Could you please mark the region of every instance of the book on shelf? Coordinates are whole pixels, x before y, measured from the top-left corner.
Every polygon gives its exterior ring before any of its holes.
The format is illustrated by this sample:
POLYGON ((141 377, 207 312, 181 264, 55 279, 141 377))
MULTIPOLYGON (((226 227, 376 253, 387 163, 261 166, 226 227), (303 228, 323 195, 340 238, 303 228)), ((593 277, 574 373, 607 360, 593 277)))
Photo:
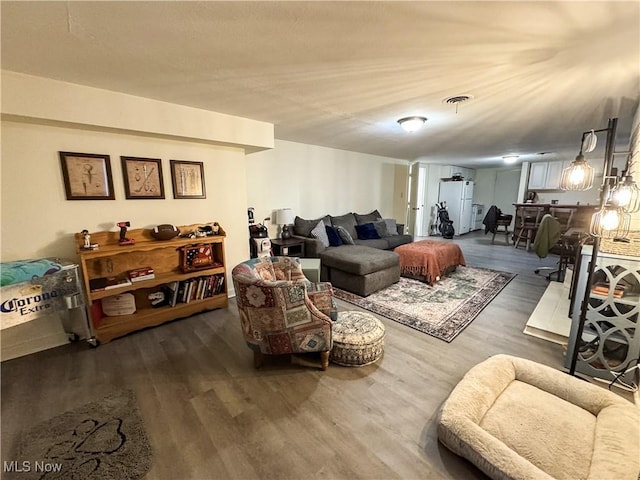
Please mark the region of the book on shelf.
POLYGON ((166 283, 166 294, 169 306, 175 306, 177 303, 179 291, 179 286, 180 282, 176 281, 166 283))
MULTIPOLYGON (((608 296, 611 288, 609 283, 595 283, 592 288, 592 292, 599 295, 608 296)), ((621 285, 615 285, 614 289, 612 294, 614 298, 622 298, 625 294, 625 287, 621 285)))
POLYGON ((149 280, 155 278, 154 268, 148 266, 139 268, 129 271, 129 277, 132 282, 136 282, 140 281, 149 280))
POLYGON ((113 289, 122 287, 127 286, 132 284, 131 280, 126 276, 111 276, 107 277, 103 277, 91 279, 89 282, 91 292, 113 289))
POLYGON ((202 300, 224 292, 224 275, 218 274, 190 278, 182 281, 176 281, 170 282, 164 285, 163 290, 167 298, 166 305, 173 306, 179 303, 189 303, 193 301, 202 300))

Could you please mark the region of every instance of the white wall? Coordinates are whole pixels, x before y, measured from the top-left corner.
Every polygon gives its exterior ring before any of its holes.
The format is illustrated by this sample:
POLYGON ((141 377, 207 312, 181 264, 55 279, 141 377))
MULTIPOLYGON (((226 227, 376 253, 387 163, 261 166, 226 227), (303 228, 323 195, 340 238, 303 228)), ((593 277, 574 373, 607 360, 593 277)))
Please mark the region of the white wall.
POLYGON ((485 205, 485 213, 491 205, 496 205, 505 214, 515 214, 515 209, 512 203, 518 203, 518 190, 520 182, 521 166, 516 164, 515 166, 492 168, 484 168, 476 169, 474 191, 474 203, 485 205))
MULTIPOLYGON (((44 79, 2 72, 2 102, 1 226, 0 260, 5 261, 56 256, 76 261, 74 234, 80 231, 119 230, 114 224, 119 221, 131 221, 131 228, 143 228, 165 223, 180 225, 218 221, 227 232, 226 247, 226 262, 230 267, 248 258, 246 210, 247 206, 247 176, 245 151, 267 148, 274 141, 268 138, 272 125, 165 103, 44 79), (86 201, 66 201, 58 151, 110 154, 116 200, 86 201), (165 193, 164 200, 125 200, 120 155, 160 158, 162 162, 165 193), (169 159, 204 162, 206 199, 173 200, 169 159), (61 102, 48 98, 59 94, 69 102, 61 102), (222 127, 212 134, 210 121, 222 127)), ((33 351, 62 344, 67 341, 55 316, 48 316, 36 321, 22 333, 4 331, 2 335, 3 353, 9 338, 13 343, 22 342, 33 351), (36 343, 30 338, 35 330, 40 337, 36 343)))
MULTIPOLYGON (((255 207, 255 221, 260 224, 265 217, 273 217, 274 210, 286 207, 292 208, 295 214, 306 219, 318 218, 326 214, 339 215, 349 212, 368 213, 377 208, 383 216, 391 218, 394 214, 394 199, 403 192, 395 192, 395 170, 397 165, 406 165, 406 161, 286 141, 276 140, 274 149, 247 155, 247 197, 249 206, 255 207)), ((272 237, 277 235, 278 227, 267 223, 272 237)))
POLYGON ((218 221, 229 234, 227 253, 231 261, 240 260, 245 252, 237 248, 236 243, 240 235, 246 235, 245 208, 245 154, 240 148, 222 147, 166 139, 69 128, 2 121, 2 261, 51 256, 76 259, 74 234, 84 229, 91 231, 120 230, 114 225, 119 221, 131 221, 131 228, 150 228, 158 224, 165 223, 180 225, 218 221), (66 201, 58 150, 110 155, 116 200, 66 201), (164 200, 126 200, 120 155, 158 158, 162 160, 165 195, 164 200), (204 162, 206 199, 173 199, 169 159, 175 159, 204 162))

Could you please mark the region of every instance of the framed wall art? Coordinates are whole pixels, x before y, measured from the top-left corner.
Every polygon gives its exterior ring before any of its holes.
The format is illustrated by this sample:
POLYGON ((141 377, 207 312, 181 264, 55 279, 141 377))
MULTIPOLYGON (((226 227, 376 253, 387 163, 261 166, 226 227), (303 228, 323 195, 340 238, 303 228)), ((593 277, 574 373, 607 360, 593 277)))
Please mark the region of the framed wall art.
POLYGON ((67 200, 111 200, 115 199, 112 175, 109 155, 66 152, 59 152, 67 200))
POLYGON ((122 167, 125 190, 125 195, 127 199, 165 199, 161 160, 157 159, 121 156, 122 167))
POLYGON ((171 174, 173 186, 173 194, 175 199, 202 199, 206 198, 203 162, 196 162, 175 160, 171 160, 171 174))

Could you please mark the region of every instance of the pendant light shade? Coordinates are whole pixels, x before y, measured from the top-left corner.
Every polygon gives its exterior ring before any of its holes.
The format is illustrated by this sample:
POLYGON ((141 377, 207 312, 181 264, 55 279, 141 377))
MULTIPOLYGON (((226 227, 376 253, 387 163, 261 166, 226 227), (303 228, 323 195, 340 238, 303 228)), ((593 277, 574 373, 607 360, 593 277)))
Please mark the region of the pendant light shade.
POLYGON ((593 185, 595 174, 595 170, 585 160, 583 155, 579 154, 573 162, 568 167, 563 170, 560 185, 561 190, 582 191, 590 189, 593 185))
POLYGON ((621 208, 628 213, 635 213, 640 211, 640 190, 631 176, 624 175, 612 190, 610 195, 611 203, 616 206, 621 208))
POLYGON ((399 119, 398 122, 405 131, 410 132, 414 132, 420 129, 424 125, 427 120, 427 117, 416 116, 411 117, 407 117, 399 119))
POLYGON ((621 208, 611 205, 605 205, 597 212, 592 217, 590 228, 590 234, 595 237, 606 238, 625 238, 628 236, 630 224, 630 215, 621 208))

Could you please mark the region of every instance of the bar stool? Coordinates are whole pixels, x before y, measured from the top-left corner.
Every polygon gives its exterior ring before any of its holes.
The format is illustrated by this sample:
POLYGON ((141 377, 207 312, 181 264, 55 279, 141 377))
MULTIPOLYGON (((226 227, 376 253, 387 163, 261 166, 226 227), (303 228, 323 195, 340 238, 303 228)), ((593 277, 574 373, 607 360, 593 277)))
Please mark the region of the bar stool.
POLYGON ((500 215, 496 222, 496 228, 493 233, 491 242, 493 245, 495 240, 496 234, 505 234, 505 239, 506 245, 509 245, 509 237, 511 233, 508 227, 510 226, 513 216, 511 215, 500 215), (504 230, 499 230, 501 226, 504 230))
POLYGON ((544 207, 523 207, 519 209, 520 224, 514 247, 514 248, 518 248, 522 239, 526 239, 526 251, 529 251, 542 218, 544 214, 544 207))

